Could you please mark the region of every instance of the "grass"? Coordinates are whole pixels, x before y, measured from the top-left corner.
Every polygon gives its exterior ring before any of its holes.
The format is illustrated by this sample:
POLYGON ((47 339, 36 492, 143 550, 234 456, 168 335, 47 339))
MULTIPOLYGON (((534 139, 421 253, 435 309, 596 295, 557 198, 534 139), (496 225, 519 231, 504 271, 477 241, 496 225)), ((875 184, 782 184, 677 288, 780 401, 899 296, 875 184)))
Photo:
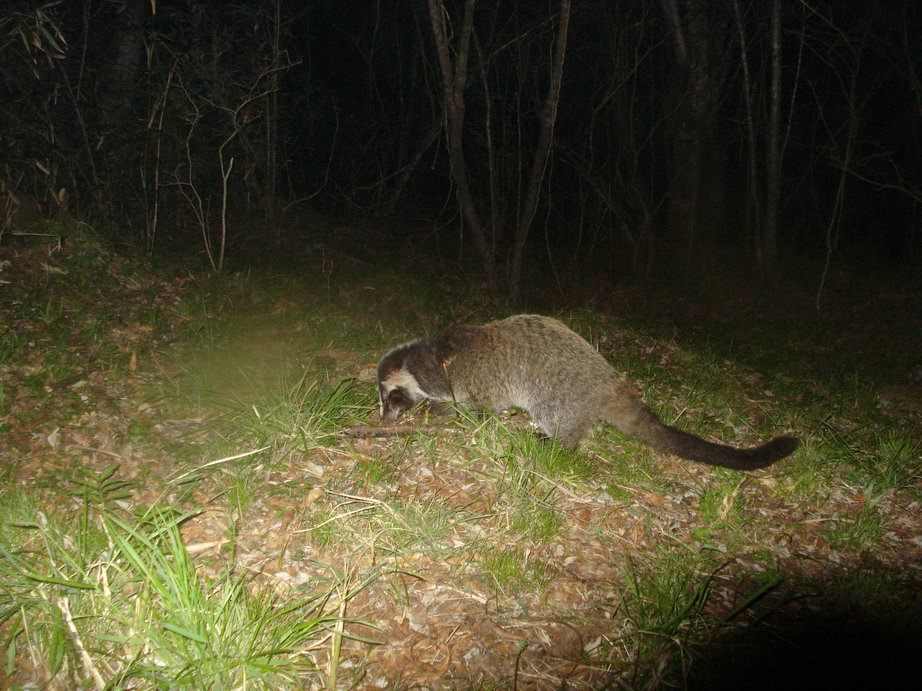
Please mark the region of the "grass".
POLYGON ((501 593, 508 597, 514 597, 518 594, 543 589, 550 583, 550 579, 546 572, 546 564, 536 557, 519 548, 509 548, 498 551, 492 550, 484 554, 480 566, 483 573, 501 593))
MULTIPOLYGON (((4 384, 0 381, 0 419, 4 419, 8 416, 10 403, 6 391, 4 384)), ((4 421, 5 422, 0 422, 0 431, 5 431, 5 427, 8 429, 9 423, 4 421)))
POLYGON ((219 412, 214 421, 218 433, 246 444, 282 446, 305 453, 329 445, 346 424, 354 421, 358 412, 367 409, 370 398, 367 392, 358 392, 352 382, 322 383, 316 380, 308 380, 307 373, 291 385, 284 377, 280 377, 278 386, 257 398, 245 398, 238 396, 228 399, 213 399, 207 402, 219 412))
POLYGON ((10 329, 5 329, 0 335, 0 365, 6 364, 14 359, 19 353, 23 345, 23 340, 17 331, 10 329))
POLYGON ((558 537, 561 530, 564 518, 562 512, 557 508, 548 502, 548 498, 533 497, 520 500, 517 505, 509 527, 512 531, 532 540, 545 542, 558 537))
POLYGON ((716 480, 709 483, 700 490, 699 501, 699 515, 704 525, 709 527, 730 528, 738 527, 743 518, 746 502, 745 496, 741 491, 746 480, 737 473, 722 469, 715 470, 716 480))
POLYGON ((554 440, 540 437, 531 430, 522 430, 513 434, 509 440, 504 442, 506 466, 510 471, 519 467, 528 468, 532 473, 565 484, 578 484, 591 478, 594 474, 594 468, 588 457, 580 452, 568 449, 554 440))
POLYGON ((876 546, 883 535, 884 528, 882 519, 874 507, 874 501, 864 507, 852 518, 839 520, 827 531, 827 536, 832 546, 845 549, 860 550, 876 546))
POLYGON ((314 655, 339 624, 340 595, 345 585, 316 583, 301 593, 281 594, 236 573, 232 563, 213 579, 200 575, 185 547, 180 528, 192 516, 158 508, 131 515, 117 509, 114 503, 127 496, 128 485, 108 471, 78 489, 82 518, 77 525, 23 493, 5 492, 0 498, 0 511, 5 518, 0 537, 0 572, 5 586, 0 597, 0 619, 3 623, 7 678, 16 678, 15 661, 24 655, 31 661, 34 678, 57 686, 128 687, 138 685, 208 688, 248 686, 269 689, 325 679, 314 655))
POLYGON ((673 489, 652 451, 636 442, 627 439, 610 430, 602 429, 594 434, 590 441, 590 447, 598 458, 604 462, 607 473, 602 479, 605 491, 615 501, 629 503, 638 492, 649 492, 659 494, 667 493, 673 489))
POLYGON ((423 503, 403 501, 399 499, 381 499, 330 492, 330 502, 319 505, 309 516, 309 532, 315 544, 320 547, 344 545, 398 557, 408 552, 429 554, 440 559, 456 554, 458 548, 446 539, 470 518, 470 514, 462 508, 448 506, 434 499, 423 503))
MULTIPOLYGON (((763 598, 784 613, 788 602, 847 590, 855 601, 911 598, 894 540, 913 527, 912 502, 919 501, 922 445, 912 407, 882 407, 874 383, 893 384, 893 371, 828 363, 831 341, 858 358, 847 319, 841 331, 769 312, 757 325, 726 310, 722 320, 683 323, 672 294, 660 304, 638 290, 639 307, 615 320, 585 308, 560 314, 640 386, 641 395, 669 422, 701 435, 743 445, 792 429, 804 443, 795 455, 769 470, 747 475, 682 463, 600 426, 576 452, 534 433, 523 414, 495 415, 459 409, 455 417, 425 419, 436 429, 383 439, 346 437, 344 424, 376 421, 373 370, 378 355, 395 344, 455 323, 501 317, 508 309, 469 287, 460 275, 431 281, 424 272, 390 272, 368 258, 336 256, 330 271, 237 274, 155 282, 139 268, 93 256, 90 244, 76 244, 77 255, 21 296, 0 307, 0 322, 15 326, 0 334, 0 427, 17 450, 1 450, 5 483, 22 487, 2 493, 2 641, 7 650, 6 674, 21 682, 55 686, 285 687, 355 682, 510 687, 514 679, 548 681, 566 659, 573 687, 691 685, 714 643, 730 634, 762 631, 771 616, 754 613, 763 598), (382 624, 381 653, 364 642, 354 617, 382 624), (90 381, 78 391, 48 385, 79 372, 90 381), (880 559, 873 580, 858 577, 871 559, 880 559), (583 638, 568 649, 564 628, 583 638), (46 441, 55 428, 61 441, 53 450, 46 441)), ((909 357, 873 355, 882 365, 908 367, 909 357)))
POLYGON ((717 564, 709 551, 696 552, 684 547, 661 547, 642 561, 629 560, 622 570, 624 584, 619 591, 620 608, 626 621, 626 629, 611 649, 624 648, 634 663, 625 681, 634 688, 659 688, 676 684, 681 686, 696 648, 710 636, 715 623, 706 610, 713 586, 717 564))
POLYGON ((863 478, 869 485, 878 490, 906 490, 914 488, 922 477, 922 440, 913 440, 905 430, 891 430, 885 434, 877 436, 871 440, 870 448, 857 456, 857 464, 863 478))
POLYGON ((385 484, 389 484, 399 479, 400 472, 400 468, 398 464, 394 463, 392 459, 387 459, 371 456, 359 456, 356 461, 355 468, 355 472, 361 478, 360 482, 363 486, 370 487, 385 484))
MULTIPOLYGON (((601 485, 617 501, 630 505, 638 492, 659 495, 690 492, 697 496, 698 524, 689 535, 701 543, 732 550, 746 542, 751 514, 758 511, 759 495, 744 490, 745 477, 731 471, 712 471, 701 483, 664 474, 657 455, 609 430, 597 430, 581 451, 572 452, 520 428, 519 422, 461 410, 450 425, 457 433, 412 435, 393 444, 385 456, 355 454, 352 477, 365 492, 314 505, 307 520, 312 543, 327 552, 359 545, 401 562, 415 553, 452 561, 475 553, 482 541, 507 547, 484 551, 467 565, 503 598, 516 598, 552 587, 553 575, 533 547, 565 539, 568 520, 557 499, 560 488, 583 493, 601 485), (401 483, 418 481, 416 466, 423 459, 439 459, 446 454, 462 456, 464 467, 492 483, 488 513, 473 513, 422 497, 408 501, 398 496, 401 483), (477 526, 475 540, 469 537, 471 523, 477 526)), ((630 632, 617 643, 627 660, 614 665, 629 670, 630 683, 643 686, 686 677, 697 653, 723 626, 708 613, 717 563, 709 554, 659 547, 642 562, 622 571, 621 610, 630 632)), ((702 435, 747 444, 770 436, 774 431, 796 426, 771 410, 777 387, 757 382, 751 393, 739 384, 749 375, 733 365, 733 354, 708 343, 700 353, 684 350, 672 341, 650 343, 641 337, 640 344, 607 352, 615 363, 643 381, 645 399, 653 401, 666 420, 702 435), (761 426, 751 427, 752 416, 739 403, 748 398, 763 413, 761 426), (640 355, 649 346, 654 356, 640 355)), ((336 369, 335 359, 314 358, 319 378, 310 383, 242 386, 239 397, 226 397, 213 409, 222 410, 216 429, 235 430, 224 437, 304 451, 335 445, 335 438, 323 435, 374 406, 370 398, 349 398, 337 383, 325 384, 321 373, 336 369), (331 423, 319 425, 315 443, 300 441, 293 431, 314 419, 331 423), (320 410, 352 411, 353 417, 313 412, 303 397, 305 391, 319 394, 320 410)), ((919 448, 910 437, 893 432, 871 439, 872 446, 841 434, 829 425, 798 452, 799 459, 779 475, 779 491, 794 487, 801 497, 820 498, 844 463, 872 487, 910 489, 916 477, 912 461, 919 448)), ((837 523, 826 534, 834 547, 852 550, 875 546, 882 524, 871 509, 854 519, 837 523)), ((357 343, 352 335, 334 328, 312 338, 313 348, 325 349, 330 343, 348 342, 362 351, 377 339, 357 343)), ((216 352, 226 347, 226 332, 210 327, 203 332, 216 352)), ((386 346, 415 333, 402 331, 391 338, 375 337, 386 346)), ((813 404, 820 408, 828 399, 817 398, 813 404)), ((331 328, 321 315, 313 321, 331 328)))

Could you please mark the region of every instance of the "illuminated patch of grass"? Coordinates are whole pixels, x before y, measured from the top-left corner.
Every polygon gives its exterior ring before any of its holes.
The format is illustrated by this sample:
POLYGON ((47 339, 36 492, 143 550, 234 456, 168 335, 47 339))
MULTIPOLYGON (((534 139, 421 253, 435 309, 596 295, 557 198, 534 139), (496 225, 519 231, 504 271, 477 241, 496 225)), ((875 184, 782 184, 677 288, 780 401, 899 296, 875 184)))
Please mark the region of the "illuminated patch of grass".
POLYGON ((627 681, 631 687, 656 688, 681 684, 685 671, 685 665, 676 665, 676 661, 688 661, 702 641, 708 638, 714 625, 713 619, 707 615, 706 608, 711 594, 716 566, 709 552, 695 552, 686 547, 658 548, 641 562, 630 560, 622 570, 624 584, 620 589, 620 609, 627 622, 627 630, 619 637, 620 647, 627 650, 632 662, 627 681))
POLYGON ((465 509, 450 506, 437 499, 406 501, 395 499, 379 499, 350 494, 330 492, 329 502, 318 506, 311 511, 307 524, 314 545, 327 547, 343 544, 373 548, 379 553, 398 557, 408 552, 424 552, 442 559, 460 549, 450 538, 456 527, 470 519, 470 514, 465 509))
POLYGON ((746 501, 741 491, 746 477, 741 478, 739 473, 723 469, 716 469, 714 475, 706 485, 700 489, 698 511, 702 522, 709 527, 736 527, 740 525, 746 501))
POLYGON ((88 480, 76 495, 83 503, 82 518, 77 521, 23 494, 9 491, 0 496, 0 511, 5 518, 0 526, 0 619, 8 680, 17 680, 20 660, 30 659, 31 681, 63 687, 132 687, 136 686, 208 688, 297 686, 328 681, 337 674, 333 664, 323 672, 313 661, 311 650, 332 631, 341 630, 340 602, 355 592, 340 582, 284 597, 235 574, 231 564, 215 579, 200 574, 183 544, 179 527, 189 516, 165 509, 152 509, 136 517, 123 512, 113 503, 125 488, 110 472, 88 480))
POLYGON ((832 546, 846 549, 859 550, 876 546, 883 535, 884 530, 882 518, 876 509, 873 502, 868 502, 857 515, 852 518, 837 520, 827 532, 827 536, 832 546))
POLYGON ((509 596, 521 591, 533 591, 546 586, 550 582, 546 569, 546 564, 518 547, 500 550, 494 550, 484 553, 480 565, 482 571, 492 582, 497 589, 509 596))

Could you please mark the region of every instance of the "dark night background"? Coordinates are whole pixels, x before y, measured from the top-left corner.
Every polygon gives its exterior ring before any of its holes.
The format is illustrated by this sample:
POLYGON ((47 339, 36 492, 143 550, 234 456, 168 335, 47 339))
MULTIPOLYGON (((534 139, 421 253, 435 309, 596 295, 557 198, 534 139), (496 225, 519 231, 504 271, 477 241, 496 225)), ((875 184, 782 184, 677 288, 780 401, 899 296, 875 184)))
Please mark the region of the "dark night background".
POLYGON ((469 34, 465 34, 465 3, 332 0, 314 2, 89 0, 57 3, 10 2, 0 11, 3 69, 0 103, 0 145, 5 193, 36 204, 44 217, 63 213, 90 222, 118 247, 245 265, 259 256, 287 256, 306 242, 339 242, 355 253, 377 245, 450 262, 459 259, 514 299, 551 272, 561 285, 597 276, 615 282, 670 272, 705 273, 732 263, 771 277, 796 257, 816 261, 817 278, 826 259, 852 267, 901 272, 919 265, 922 131, 921 17, 916 3, 663 0, 659 2, 476 2, 469 34), (433 18, 440 17, 452 79, 466 42, 466 84, 453 90, 464 114, 454 135, 446 109, 433 18), (547 108, 563 12, 569 13, 557 108, 547 108), (334 238, 306 219, 314 213, 349 220, 354 232, 334 238))
MULTIPOLYGON (((466 319, 488 319, 525 307, 559 315, 645 383, 645 396, 680 421, 719 408, 699 430, 743 437, 791 431, 804 445, 783 472, 804 482, 753 484, 753 496, 769 497, 771 529, 786 533, 797 568, 820 580, 822 560, 796 546, 830 543, 829 530, 865 520, 889 535, 840 550, 862 587, 817 580, 791 596, 804 607, 777 619, 777 638, 743 626, 686 680, 692 688, 737 688, 737 670, 752 688, 807 688, 899 685, 920 675, 918 559, 922 384, 922 4, 915 0, 845 2, 809 0, 1 0, 0 5, 0 272, 0 460, 43 463, 48 434, 98 432, 97 417, 67 419, 55 406, 106 407, 126 431, 145 417, 113 386, 134 387, 139 358, 152 372, 164 339, 182 337, 192 383, 201 351, 213 357, 221 384, 237 384, 237 357, 256 369, 293 362, 303 385, 308 368, 358 381, 356 410, 376 421, 373 365, 385 346, 466 319), (843 607, 812 610, 814 584, 843 607), (904 584, 877 577, 875 559, 880 556, 904 584), (133 277, 128 264, 157 279, 133 277)), ((401 451, 378 456, 395 488, 418 457, 401 451)), ((733 506, 743 483, 713 475, 694 492, 722 483, 733 506)), ((641 523, 642 512, 628 481, 624 520, 641 523)), ((457 465, 481 484, 494 481, 460 456, 457 465)), ((166 413, 144 402, 152 430, 166 413)), ((291 491, 292 512, 305 504, 301 484, 291 491)), ((487 618, 490 607, 471 599, 469 609, 487 618)), ((260 414, 245 388, 244 409, 260 414)), ((408 608, 395 594, 395 620, 408 608)), ((182 368, 169 361, 162 380, 182 368)), ((643 491, 659 507, 656 489, 643 491)))

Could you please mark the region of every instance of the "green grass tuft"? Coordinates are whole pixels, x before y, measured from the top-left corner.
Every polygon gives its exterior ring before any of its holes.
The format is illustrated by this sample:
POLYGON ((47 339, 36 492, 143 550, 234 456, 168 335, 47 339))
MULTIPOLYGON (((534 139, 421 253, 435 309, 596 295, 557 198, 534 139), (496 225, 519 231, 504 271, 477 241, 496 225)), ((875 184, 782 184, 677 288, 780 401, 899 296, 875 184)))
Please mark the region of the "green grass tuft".
POLYGON ((853 518, 849 518, 837 520, 827 532, 827 536, 831 545, 835 547, 849 549, 856 551, 877 546, 884 532, 883 521, 873 502, 868 502, 853 518))
POLYGON ((492 550, 484 553, 480 565, 483 572, 492 582, 497 589, 509 596, 513 596, 518 592, 539 590, 547 586, 550 580, 545 563, 533 555, 520 548, 509 548, 501 550, 492 550))
POLYGON ((746 504, 746 498, 741 491, 746 481, 745 477, 740 478, 739 473, 722 469, 717 469, 713 480, 705 486, 701 488, 699 496, 699 515, 703 523, 710 528, 728 528, 739 527, 746 504))
POLYGON ((629 650, 632 666, 627 682, 630 687, 659 688, 680 684, 687 673, 687 664, 703 641, 708 639, 716 621, 705 612, 713 587, 717 567, 710 551, 695 552, 684 546, 658 548, 641 563, 631 558, 622 570, 624 584, 619 590, 621 610, 629 625, 619 643, 629 650))
POLYGON ((309 651, 339 623, 337 589, 322 586, 301 595, 281 594, 235 574, 231 564, 215 579, 200 574, 184 546, 179 527, 191 515, 157 509, 135 518, 110 506, 123 493, 119 482, 107 471, 77 491, 84 507, 84 519, 76 524, 24 494, 9 491, 0 496, 0 511, 5 518, 0 528, 0 620, 3 624, 8 679, 14 676, 13 660, 27 654, 43 681, 57 686, 230 688, 244 686, 262 688, 299 685, 323 679, 309 651))
POLYGON ((238 438, 243 442, 259 445, 287 446, 305 453, 327 446, 335 439, 344 425, 364 415, 370 404, 370 395, 358 391, 351 381, 325 384, 317 380, 308 380, 306 374, 292 385, 283 376, 274 390, 252 399, 238 398, 213 400, 212 405, 221 412, 215 423, 227 436, 238 438))

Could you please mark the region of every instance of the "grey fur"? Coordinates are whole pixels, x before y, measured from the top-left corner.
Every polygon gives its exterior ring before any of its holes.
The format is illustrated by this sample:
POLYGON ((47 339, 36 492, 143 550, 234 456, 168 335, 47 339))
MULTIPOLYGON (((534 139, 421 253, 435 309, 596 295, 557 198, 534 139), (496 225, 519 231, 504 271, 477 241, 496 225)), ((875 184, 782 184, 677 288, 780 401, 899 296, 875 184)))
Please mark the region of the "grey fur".
POLYGON ((709 442, 665 424, 639 399, 624 375, 616 371, 589 343, 556 319, 538 315, 519 315, 481 325, 463 327, 396 347, 382 358, 378 367, 379 401, 383 422, 392 422, 422 399, 448 401, 500 411, 515 407, 526 410, 539 429, 570 447, 577 446, 595 422, 603 421, 655 448, 694 461, 742 470, 763 468, 792 453, 799 443, 792 437, 779 437, 761 446, 744 449, 709 442))

